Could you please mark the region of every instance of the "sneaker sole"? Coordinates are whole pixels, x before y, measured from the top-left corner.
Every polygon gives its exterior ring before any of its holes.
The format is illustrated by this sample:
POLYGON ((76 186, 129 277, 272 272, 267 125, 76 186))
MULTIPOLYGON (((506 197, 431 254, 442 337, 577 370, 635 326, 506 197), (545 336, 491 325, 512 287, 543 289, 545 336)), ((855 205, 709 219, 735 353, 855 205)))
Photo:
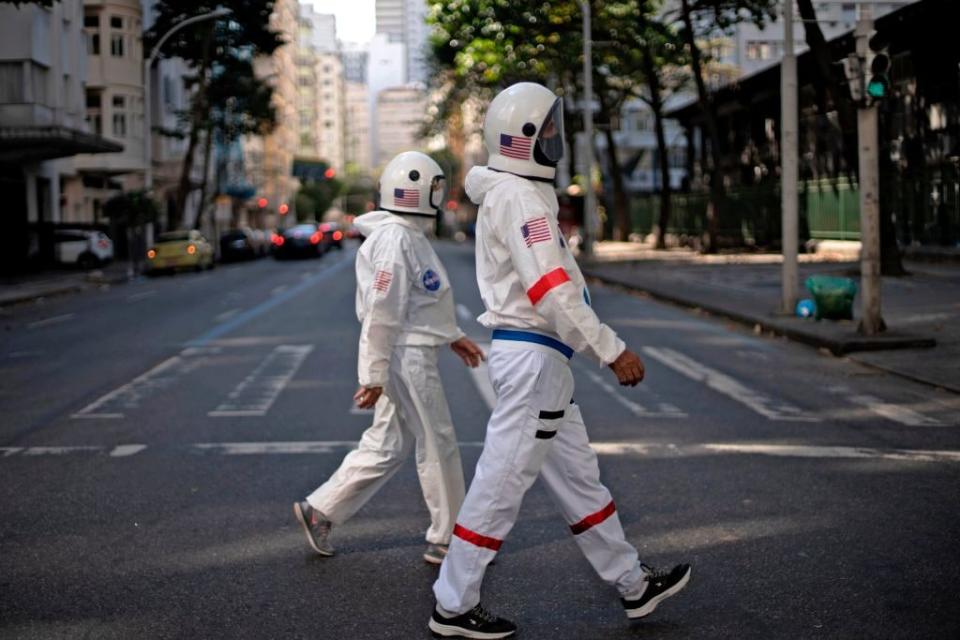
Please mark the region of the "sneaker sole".
POLYGON ((310 532, 308 523, 299 503, 294 503, 293 508, 296 517, 302 527, 310 547, 318 554, 325 557, 330 557, 334 555, 333 551, 320 549, 316 544, 310 532))
POLYGON ((435 637, 454 637, 484 640, 493 640, 510 637, 516 634, 516 631, 498 632, 483 632, 473 631, 456 626, 443 624, 438 622, 431 618, 429 622, 429 627, 435 637))
POLYGON ((424 554, 423 558, 426 563, 437 566, 441 565, 443 561, 443 558, 435 556, 432 556, 428 554, 424 554))
POLYGON ((681 580, 675 585, 666 591, 652 599, 642 607, 626 611, 628 619, 637 619, 642 618, 652 613, 656 608, 660 602, 674 595, 684 588, 688 582, 692 572, 692 568, 688 568, 687 572, 681 580))

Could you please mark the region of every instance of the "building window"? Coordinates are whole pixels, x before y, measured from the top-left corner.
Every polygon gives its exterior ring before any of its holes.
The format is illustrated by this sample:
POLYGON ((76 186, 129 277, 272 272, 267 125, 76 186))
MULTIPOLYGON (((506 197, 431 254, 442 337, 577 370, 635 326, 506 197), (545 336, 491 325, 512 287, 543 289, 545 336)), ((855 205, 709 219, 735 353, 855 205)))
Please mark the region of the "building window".
POLYGON ((124 36, 121 34, 111 34, 111 55, 114 57, 124 57, 124 36))
POLYGON ((110 16, 110 24, 111 28, 116 29, 123 29, 123 18, 118 16, 110 16))
POLYGON ((96 15, 85 15, 84 20, 84 27, 88 29, 99 29, 99 17, 96 15))
POLYGON ((126 137, 127 128, 126 125, 126 114, 121 112, 115 112, 113 115, 113 136, 121 138, 126 137))

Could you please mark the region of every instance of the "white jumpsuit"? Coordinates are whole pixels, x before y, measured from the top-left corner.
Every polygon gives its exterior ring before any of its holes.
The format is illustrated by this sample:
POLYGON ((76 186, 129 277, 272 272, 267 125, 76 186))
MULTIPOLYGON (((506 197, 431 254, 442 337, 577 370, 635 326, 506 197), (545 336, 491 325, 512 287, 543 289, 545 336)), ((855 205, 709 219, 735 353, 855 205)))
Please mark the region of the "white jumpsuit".
POLYGON ((364 386, 384 386, 384 394, 376 403, 372 425, 365 431, 356 450, 349 453, 329 480, 307 497, 307 501, 335 524, 342 524, 367 502, 378 489, 389 480, 415 447, 418 476, 432 521, 425 537, 429 543, 448 544, 464 494, 463 472, 456 437, 437 366, 438 348, 465 335, 456 325, 453 297, 447 274, 426 237, 414 222, 389 212, 377 211, 356 218, 355 225, 367 238, 359 250, 356 263, 357 287, 356 310, 362 324, 358 363, 359 383, 364 386))
POLYGON ((563 241, 556 220, 558 205, 551 185, 480 167, 473 169, 466 179, 467 194, 480 206, 477 225, 476 254, 478 284, 487 311, 478 320, 494 330, 488 369, 498 401, 489 421, 483 451, 455 527, 453 541, 433 589, 440 609, 446 614, 463 614, 478 604, 483 574, 516 520, 522 498, 539 475, 564 516, 579 547, 600 577, 626 597, 641 592, 645 581, 636 550, 626 540, 610 492, 600 483, 598 463, 577 405, 573 401, 574 382, 568 362, 575 350, 604 365, 613 362, 626 347, 611 329, 601 323, 589 305, 589 295, 580 269, 563 241))

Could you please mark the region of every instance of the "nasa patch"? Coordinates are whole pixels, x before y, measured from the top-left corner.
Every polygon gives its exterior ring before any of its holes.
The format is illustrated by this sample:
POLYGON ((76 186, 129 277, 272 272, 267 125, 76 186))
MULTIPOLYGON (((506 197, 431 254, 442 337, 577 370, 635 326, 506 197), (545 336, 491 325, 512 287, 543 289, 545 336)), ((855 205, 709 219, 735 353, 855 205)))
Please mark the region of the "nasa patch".
POLYGON ((441 281, 439 275, 431 269, 427 269, 423 274, 422 281, 424 288, 431 292, 436 291, 441 287, 441 281))

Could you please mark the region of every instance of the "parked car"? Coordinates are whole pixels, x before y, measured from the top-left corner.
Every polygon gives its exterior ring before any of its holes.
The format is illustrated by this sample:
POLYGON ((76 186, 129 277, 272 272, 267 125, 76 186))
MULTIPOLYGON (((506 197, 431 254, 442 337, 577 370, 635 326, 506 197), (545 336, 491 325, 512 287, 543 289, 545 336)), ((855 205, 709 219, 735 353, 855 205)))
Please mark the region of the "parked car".
POLYGON ((243 228, 227 231, 221 234, 220 239, 220 258, 222 262, 230 262, 255 259, 260 255, 259 241, 250 229, 243 228))
POLYGON ((110 262, 114 257, 114 250, 113 243, 107 235, 97 230, 63 229, 55 231, 53 240, 54 246, 54 256, 57 262, 64 264, 75 265, 83 269, 92 269, 110 262))
POLYGON ((304 258, 320 257, 324 252, 326 247, 323 242, 324 234, 316 222, 309 222, 300 224, 273 235, 272 240, 274 247, 273 251, 275 259, 304 258))
POLYGON ((328 222, 320 224, 319 228, 324 235, 324 239, 329 245, 334 246, 339 249, 342 249, 345 235, 342 224, 335 222, 328 222))
POLYGON ((199 231, 193 230, 165 232, 159 235, 154 246, 147 251, 146 273, 153 274, 163 271, 171 271, 183 269, 193 269, 197 270, 213 268, 214 264, 214 250, 212 245, 199 231))

